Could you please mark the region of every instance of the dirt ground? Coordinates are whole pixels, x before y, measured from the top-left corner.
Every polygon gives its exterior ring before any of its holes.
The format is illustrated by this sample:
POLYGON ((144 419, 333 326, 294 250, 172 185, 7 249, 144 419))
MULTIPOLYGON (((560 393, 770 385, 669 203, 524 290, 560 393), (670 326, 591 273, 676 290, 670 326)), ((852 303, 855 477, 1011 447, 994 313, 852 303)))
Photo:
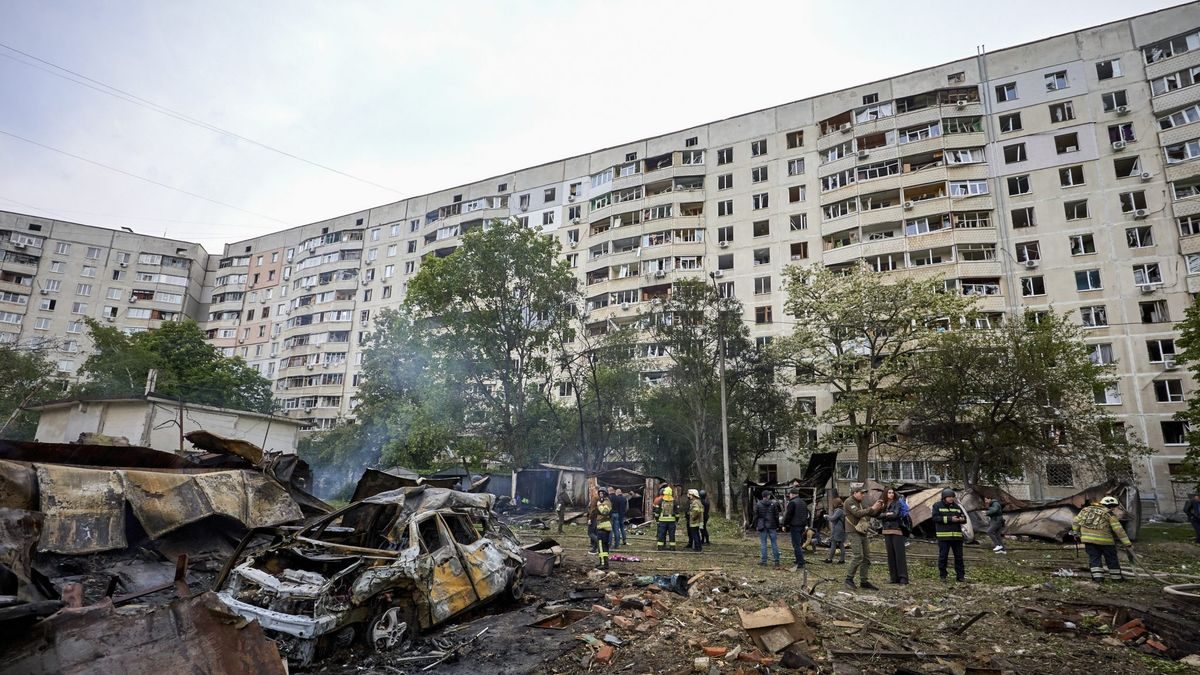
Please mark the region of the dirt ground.
MULTIPOLYGON (((620 672, 625 673, 740 673, 780 671, 779 655, 758 662, 718 657, 697 665, 705 646, 762 655, 740 625, 738 608, 751 611, 782 603, 807 620, 815 638, 804 650, 812 660, 808 673, 981 673, 1113 674, 1199 672, 1180 662, 1142 652, 1113 638, 1114 628, 1128 618, 1103 605, 1111 602, 1147 605, 1163 601, 1163 582, 1146 576, 1121 584, 1096 585, 1087 580, 1086 557, 1069 546, 1011 541, 1009 555, 992 554, 990 547, 967 545, 967 584, 937 580, 935 543, 913 539, 907 551, 911 584, 889 586, 882 541, 873 540, 871 578, 881 591, 852 591, 841 585, 848 565, 825 564, 823 550, 808 555, 807 578, 789 567, 794 563, 787 534, 780 535, 783 566, 758 566, 758 538, 718 524, 713 531, 714 544, 702 552, 656 552, 652 532, 631 533, 628 546, 615 552, 641 561, 614 561, 608 574, 593 572, 597 558, 587 554, 587 534, 581 525, 568 525, 565 532, 516 528, 526 544, 551 536, 565 546, 566 562, 550 578, 529 580, 527 597, 520 606, 493 605, 423 637, 404 655, 365 655, 360 649, 341 652, 306 671, 317 673, 419 673, 450 647, 474 637, 458 654, 424 672, 443 674, 620 672), (687 596, 637 585, 638 576, 702 573, 687 596), (587 610, 586 618, 558 630, 529 627, 532 622, 563 609, 587 610), (620 608, 621 599, 635 596, 650 604, 650 611, 620 608), (571 590, 594 588, 605 598, 569 600, 571 590), (614 645, 610 657, 600 645, 607 635, 614 645), (956 630, 981 612, 987 612, 959 634, 956 630), (899 656, 880 656, 880 652, 906 653, 899 656)), ((1200 579, 1200 547, 1187 542, 1188 526, 1147 526, 1137 549, 1144 565, 1156 573, 1171 573, 1171 583, 1193 583, 1200 579)))

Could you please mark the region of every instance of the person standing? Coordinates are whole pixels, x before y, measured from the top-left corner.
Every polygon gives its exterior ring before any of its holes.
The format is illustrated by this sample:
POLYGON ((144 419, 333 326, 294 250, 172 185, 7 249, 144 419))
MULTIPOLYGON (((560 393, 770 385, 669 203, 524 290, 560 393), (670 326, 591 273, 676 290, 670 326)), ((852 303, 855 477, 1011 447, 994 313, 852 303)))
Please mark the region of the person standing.
POLYGON ((676 551, 676 542, 675 538, 678 513, 677 506, 673 496, 673 489, 669 486, 665 486, 654 507, 654 516, 657 523, 657 539, 656 550, 663 551, 669 539, 669 547, 671 551, 676 551))
POLYGON ((795 570, 801 570, 805 567, 804 546, 804 538, 808 529, 809 521, 808 505, 801 497, 798 489, 793 487, 787 491, 788 500, 783 521, 783 526, 790 535, 795 558, 795 570))
POLYGON ((884 537, 889 575, 889 583, 908 585, 908 580, 905 544, 907 539, 904 532, 903 519, 905 515, 900 496, 893 488, 888 488, 885 493, 883 509, 879 515, 882 525, 882 533, 884 537))
POLYGON ((1073 537, 1083 542, 1088 557, 1091 576, 1094 582, 1102 584, 1105 580, 1105 565, 1108 569, 1108 578, 1114 581, 1124 581, 1118 555, 1116 541, 1120 541, 1122 548, 1127 549, 1133 545, 1113 510, 1119 506, 1118 499, 1110 495, 1101 499, 1099 503, 1083 508, 1074 518, 1071 532, 1073 537))
POLYGON ((596 524, 597 536, 597 543, 599 558, 599 568, 608 569, 608 564, 612 531, 612 524, 611 515, 613 511, 611 502, 607 492, 604 488, 599 488, 596 511, 598 516, 596 524))
POLYGON ((711 544, 709 532, 710 504, 706 491, 702 489, 699 492, 701 502, 703 507, 702 536, 702 542, 705 546, 711 544))
POLYGON ((780 509, 778 503, 774 500, 772 491, 764 489, 760 495, 760 499, 755 506, 755 527, 759 534, 760 544, 760 566, 767 566, 767 542, 770 541, 773 553, 775 567, 780 567, 780 553, 777 540, 777 532, 779 525, 780 509))
POLYGON ((839 552, 838 564, 845 564, 845 544, 846 539, 845 522, 845 514, 842 499, 834 497, 832 504, 834 511, 827 517, 830 525, 830 542, 829 551, 824 561, 832 564, 835 551, 839 552))
POLYGON ((1196 534, 1196 543, 1200 544, 1200 493, 1195 493, 1184 510, 1196 534))
POLYGON ((621 488, 613 488, 610 498, 612 505, 611 523, 612 527, 612 549, 614 550, 621 546, 627 545, 624 523, 628 508, 628 499, 622 492, 621 488))
POLYGON ((993 498, 990 503, 987 512, 989 519, 989 523, 987 533, 989 537, 994 545, 993 552, 999 554, 1006 554, 1007 551, 1001 534, 1004 526, 1003 505, 998 499, 993 498))
POLYGON ((701 552, 702 548, 703 506, 700 500, 699 492, 695 489, 688 489, 687 494, 688 498, 686 510, 688 537, 688 549, 697 552, 701 552))
POLYGON ((565 484, 560 484, 555 499, 555 509, 557 517, 557 531, 560 535, 563 532, 565 517, 565 512, 567 504, 567 496, 565 484))
POLYGON ((879 590, 868 579, 869 568, 871 563, 868 536, 870 529, 870 518, 879 514, 884 506, 882 500, 878 500, 869 507, 864 503, 865 491, 863 483, 856 483, 851 485, 851 495, 844 505, 846 522, 854 531, 854 549, 850 565, 844 583, 849 588, 861 588, 871 590, 879 590), (854 579, 856 571, 859 575, 860 583, 856 587, 854 579))
POLYGON ((954 552, 955 579, 959 582, 965 581, 965 567, 963 559, 964 538, 961 526, 967 522, 966 514, 958 504, 954 490, 948 487, 942 490, 942 499, 933 506, 932 514, 939 546, 938 566, 939 576, 942 581, 946 581, 948 577, 947 565, 950 551, 954 552))

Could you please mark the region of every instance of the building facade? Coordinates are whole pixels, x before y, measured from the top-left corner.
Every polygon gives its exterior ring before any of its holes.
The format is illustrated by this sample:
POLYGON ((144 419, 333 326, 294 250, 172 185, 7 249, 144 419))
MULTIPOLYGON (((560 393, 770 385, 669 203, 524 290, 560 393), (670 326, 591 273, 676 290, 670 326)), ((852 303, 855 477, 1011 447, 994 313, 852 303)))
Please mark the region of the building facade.
MULTIPOLYGON (((1190 3, 547 164, 227 245, 220 255, 206 255, 198 246, 11 214, 0 214, 0 337, 13 341, 53 335, 69 339, 76 308, 138 331, 175 315, 159 298, 175 298, 162 279, 187 280, 174 311, 198 319, 225 354, 241 356, 273 381, 286 414, 324 429, 351 414, 365 339, 378 312, 397 305, 423 260, 451 254, 465 233, 495 218, 513 218, 558 237, 587 297, 594 329, 636 319, 642 309, 669 294, 675 280, 713 274, 742 301, 753 337, 763 343, 784 332, 782 272, 786 265, 823 264, 837 269, 860 261, 894 274, 944 278, 948 289, 978 298, 990 321, 1025 308, 1070 311, 1083 326, 1095 360, 1116 363, 1121 381, 1096 399, 1155 450, 1139 471, 1148 508, 1171 511, 1179 496, 1170 471, 1186 454, 1185 427, 1174 418, 1194 384, 1174 360, 1174 326, 1200 286, 1200 4, 1190 3), (106 260, 93 283, 79 278, 95 247, 106 260), (74 297, 76 287, 91 283, 93 296, 74 297), (187 275, 165 272, 166 261, 186 268, 187 275), (60 267, 59 240, 72 244, 60 267), (42 291, 58 278, 57 297, 42 291)), ((1077 480, 1069 465, 1049 460, 1017 488, 1034 498, 1074 492, 1077 480)), ((929 481, 938 469, 930 463, 882 459, 874 465, 880 479, 929 481)), ((795 475, 799 468, 782 456, 762 462, 763 477, 795 475)), ((819 409, 829 401, 827 391, 800 391, 819 409)), ((660 345, 645 344, 649 381, 660 345)), ((844 480, 854 470, 847 461, 840 468, 844 480)))

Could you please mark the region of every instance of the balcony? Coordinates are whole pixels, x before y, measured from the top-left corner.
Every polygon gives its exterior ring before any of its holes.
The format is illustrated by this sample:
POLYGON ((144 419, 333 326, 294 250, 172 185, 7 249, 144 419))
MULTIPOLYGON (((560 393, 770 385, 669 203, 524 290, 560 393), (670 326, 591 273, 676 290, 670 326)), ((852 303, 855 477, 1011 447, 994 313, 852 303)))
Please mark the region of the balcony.
POLYGON ((1200 102, 1200 84, 1198 84, 1165 93, 1151 98, 1152 108, 1155 115, 1160 115, 1170 110, 1181 108, 1194 103, 1200 102))

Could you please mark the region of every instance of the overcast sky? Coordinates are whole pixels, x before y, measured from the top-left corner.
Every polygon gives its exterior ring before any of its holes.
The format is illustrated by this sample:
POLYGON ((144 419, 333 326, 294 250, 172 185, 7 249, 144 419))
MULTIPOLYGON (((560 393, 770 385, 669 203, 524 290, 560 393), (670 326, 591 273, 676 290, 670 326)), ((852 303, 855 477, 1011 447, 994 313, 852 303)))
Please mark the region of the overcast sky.
POLYGON ((133 2, 0 0, 0 44, 255 141, 389 188, 376 187, 116 98, 46 72, 64 73, 0 46, 0 208, 199 242, 214 254, 229 242, 492 176, 504 172, 973 55, 978 44, 993 50, 1175 4, 1156 1, 1072 0, 945 3, 918 1, 732 3, 619 0, 600 2, 337 2, 257 1, 133 2), (7 133, 191 193, 185 195, 12 137, 7 133))

